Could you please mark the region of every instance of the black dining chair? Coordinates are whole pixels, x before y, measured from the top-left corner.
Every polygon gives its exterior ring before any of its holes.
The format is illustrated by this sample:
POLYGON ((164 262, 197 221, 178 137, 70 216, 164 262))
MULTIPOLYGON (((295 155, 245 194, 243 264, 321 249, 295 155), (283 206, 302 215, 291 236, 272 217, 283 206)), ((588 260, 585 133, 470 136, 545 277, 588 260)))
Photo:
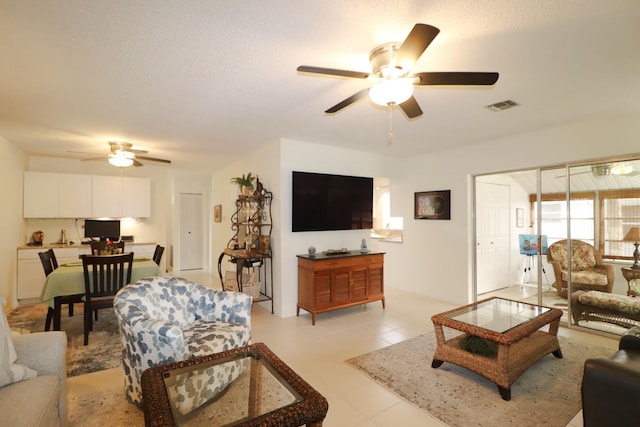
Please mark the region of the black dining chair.
POLYGON ((153 257, 153 261, 158 265, 160 265, 160 262, 162 258, 163 253, 165 248, 163 246, 157 245, 156 246, 153 257))
POLYGON ((131 282, 133 258, 134 254, 131 252, 127 254, 100 256, 91 256, 87 255, 82 258, 85 283, 84 308, 84 345, 88 344, 89 333, 93 328, 93 320, 92 313, 102 309, 113 308, 113 299, 116 293, 127 284, 131 282))
MULTIPOLYGON (((50 331, 52 320, 54 326, 54 330, 60 330, 61 316, 61 309, 63 304, 68 304, 69 317, 73 316, 75 303, 81 303, 82 301, 83 294, 78 294, 74 295, 59 296, 54 298, 54 308, 50 307, 48 309, 45 324, 45 331, 50 331)), ((45 276, 48 277, 58 266, 57 260, 53 249, 48 249, 47 251, 39 252, 39 256, 44 269, 45 276)))

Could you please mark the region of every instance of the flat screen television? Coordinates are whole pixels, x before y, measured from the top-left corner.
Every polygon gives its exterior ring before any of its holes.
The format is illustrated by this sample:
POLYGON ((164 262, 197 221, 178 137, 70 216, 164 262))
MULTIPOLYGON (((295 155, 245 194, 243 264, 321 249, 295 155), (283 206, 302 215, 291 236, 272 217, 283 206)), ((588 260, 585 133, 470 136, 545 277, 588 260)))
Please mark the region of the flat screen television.
POLYGON ((113 240, 119 240, 120 234, 120 220, 98 220, 86 219, 84 226, 84 237, 87 238, 104 240, 108 239, 113 240))
POLYGON ((367 229, 373 228, 373 178, 292 171, 292 232, 367 229))

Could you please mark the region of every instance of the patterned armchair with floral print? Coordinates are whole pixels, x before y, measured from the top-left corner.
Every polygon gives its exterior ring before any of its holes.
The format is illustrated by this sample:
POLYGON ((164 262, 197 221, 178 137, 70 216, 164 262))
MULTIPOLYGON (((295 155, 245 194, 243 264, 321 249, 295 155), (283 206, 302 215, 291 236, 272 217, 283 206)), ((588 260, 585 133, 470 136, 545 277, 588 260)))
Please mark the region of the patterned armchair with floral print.
MULTIPOLYGON (((251 319, 252 297, 243 293, 215 290, 182 278, 168 277, 151 277, 129 284, 120 290, 113 301, 123 349, 123 364, 125 375, 125 395, 129 401, 140 406, 142 402, 141 377, 144 370, 150 367, 241 347, 251 343, 251 319)), ((227 365, 222 372, 217 372, 210 385, 204 390, 191 391, 193 395, 180 394, 187 397, 184 406, 192 409, 203 403, 200 395, 205 394, 207 398, 218 393, 242 372, 242 366, 227 365)))
POLYGON ((549 246, 547 253, 547 261, 552 265, 556 279, 553 285, 560 296, 567 298, 569 270, 574 291, 579 290, 593 290, 610 293, 612 290, 615 277, 614 265, 605 265, 598 250, 590 244, 580 240, 571 240, 571 257, 568 256, 568 244, 566 239, 554 243, 549 246))

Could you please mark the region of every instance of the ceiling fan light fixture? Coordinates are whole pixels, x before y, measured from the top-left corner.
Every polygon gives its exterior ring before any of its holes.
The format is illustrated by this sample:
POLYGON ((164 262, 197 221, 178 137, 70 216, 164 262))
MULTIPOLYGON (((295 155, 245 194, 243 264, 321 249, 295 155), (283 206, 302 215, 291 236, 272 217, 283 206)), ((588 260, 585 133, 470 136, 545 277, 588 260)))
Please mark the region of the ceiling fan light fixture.
POLYGON ((611 175, 628 175, 634 172, 633 166, 632 166, 628 164, 621 163, 623 164, 618 164, 611 166, 610 171, 611 175))
POLYGON ((129 156, 125 153, 121 151, 114 153, 109 155, 109 159, 108 160, 111 165, 118 167, 128 167, 133 165, 133 158, 129 156))
POLYGON ((413 93, 413 84, 411 79, 385 79, 370 89, 369 92, 370 99, 376 104, 382 106, 389 106, 398 105, 409 99, 413 93))

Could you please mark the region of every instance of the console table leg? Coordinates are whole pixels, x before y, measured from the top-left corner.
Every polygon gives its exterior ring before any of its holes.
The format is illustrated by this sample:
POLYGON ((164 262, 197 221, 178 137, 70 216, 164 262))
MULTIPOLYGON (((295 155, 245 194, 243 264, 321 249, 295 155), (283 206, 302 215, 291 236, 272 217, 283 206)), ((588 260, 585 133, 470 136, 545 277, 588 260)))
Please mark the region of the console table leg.
POLYGON ((551 353, 557 358, 562 359, 563 357, 563 355, 561 349, 560 349, 558 350, 557 350, 551 353))
POLYGON ((505 388, 500 386, 498 386, 498 390, 503 400, 508 401, 512 400, 511 399, 511 390, 509 386, 509 388, 505 388))
POLYGON ((441 366, 444 362, 445 361, 434 359, 432 361, 431 367, 433 368, 437 368, 441 366))

